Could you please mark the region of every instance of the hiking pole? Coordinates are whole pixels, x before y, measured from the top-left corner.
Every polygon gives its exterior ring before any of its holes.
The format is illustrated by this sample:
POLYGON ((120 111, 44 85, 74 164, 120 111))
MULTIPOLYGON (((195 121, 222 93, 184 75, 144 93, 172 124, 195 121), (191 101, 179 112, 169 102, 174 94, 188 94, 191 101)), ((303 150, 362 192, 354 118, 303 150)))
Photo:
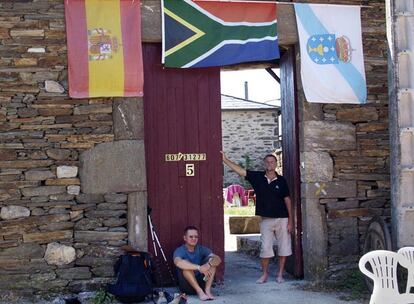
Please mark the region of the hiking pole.
POLYGON ((153 227, 151 219, 150 214, 148 214, 148 220, 150 228, 151 236, 153 247, 154 252, 155 256, 159 256, 158 255, 156 247, 155 239, 154 234, 155 233, 153 227))

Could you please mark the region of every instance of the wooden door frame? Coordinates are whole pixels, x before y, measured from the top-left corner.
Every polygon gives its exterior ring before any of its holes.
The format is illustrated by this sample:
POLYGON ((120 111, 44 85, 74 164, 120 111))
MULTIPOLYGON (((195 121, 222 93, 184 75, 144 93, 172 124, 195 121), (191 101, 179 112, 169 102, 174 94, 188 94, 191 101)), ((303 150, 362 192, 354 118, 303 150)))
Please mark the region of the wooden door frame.
POLYGON ((300 179, 299 131, 298 104, 296 78, 296 65, 295 56, 296 52, 294 46, 289 46, 280 59, 281 98, 282 126, 282 147, 283 169, 283 174, 287 181, 290 190, 290 194, 292 201, 292 208, 294 220, 294 231, 292 235, 293 256, 289 258, 287 267, 289 271, 299 278, 303 278, 303 262, 302 239, 302 227, 300 179))

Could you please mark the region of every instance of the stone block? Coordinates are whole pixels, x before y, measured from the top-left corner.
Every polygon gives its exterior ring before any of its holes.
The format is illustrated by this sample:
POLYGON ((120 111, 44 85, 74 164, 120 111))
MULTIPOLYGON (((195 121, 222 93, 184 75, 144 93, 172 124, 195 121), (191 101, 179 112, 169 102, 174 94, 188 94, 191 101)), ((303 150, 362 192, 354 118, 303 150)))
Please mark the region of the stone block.
POLYGON ((339 201, 335 200, 331 202, 327 202, 327 206, 328 210, 341 209, 353 209, 358 207, 359 205, 359 201, 357 200, 351 200, 339 201))
POLYGON ((66 191, 66 187, 64 186, 40 186, 42 187, 30 188, 22 188, 21 191, 23 195, 27 197, 36 196, 46 196, 56 194, 65 193, 66 191))
POLYGON ((332 121, 305 121, 303 124, 304 151, 309 151, 348 150, 354 150, 356 147, 356 137, 355 126, 351 123, 343 123, 332 121))
POLYGON ((78 167, 74 166, 58 166, 57 169, 57 177, 60 178, 69 178, 76 177, 78 172, 78 167))
POLYGON ((67 187, 67 193, 70 194, 75 195, 79 195, 80 191, 80 186, 76 185, 71 185, 67 187))
POLYGON ((230 216, 229 219, 229 229, 231 234, 255 234, 260 233, 260 217, 258 216, 230 216))
POLYGON ((33 243, 30 243, 26 244, 19 244, 19 246, 8 248, 3 248, 0 250, 0 254, 1 260, 8 258, 13 259, 30 259, 43 258, 43 257, 45 250, 39 244, 33 243))
POLYGON ((99 203, 104 202, 104 195, 102 194, 87 194, 83 193, 77 196, 76 197, 76 201, 79 203, 85 204, 94 203, 99 203))
POLYGON ((57 276, 60 278, 72 281, 75 280, 84 279, 88 279, 92 277, 92 273, 90 272, 88 267, 73 267, 75 268, 61 269, 56 270, 57 276))
POLYGON ((145 157, 144 141, 140 140, 132 140, 130 141, 121 141, 98 144, 92 149, 82 153, 80 157, 81 163, 80 175, 82 182, 82 191, 85 193, 112 193, 123 192, 142 191, 147 189, 146 180, 145 157))
POLYGON ((18 168, 25 169, 32 168, 47 167, 53 164, 53 161, 49 160, 17 160, 13 161, 0 161, 0 168, 3 169, 20 169, 18 168))
POLYGON ((13 29, 11 30, 10 31, 10 36, 14 37, 44 37, 44 30, 42 29, 13 29))
POLYGON ((113 116, 115 140, 138 139, 144 139, 144 123, 143 102, 143 98, 116 98, 114 104, 113 116))
POLYGON ((325 152, 302 152, 301 155, 301 162, 305 166, 301 168, 301 178, 303 182, 328 182, 332 181, 334 171, 333 166, 333 161, 329 154, 325 152))
POLYGON ((92 271, 95 276, 102 277, 112 277, 115 275, 114 271, 114 267, 112 266, 107 265, 107 266, 92 267, 91 271, 92 271))
POLYGON ((360 122, 377 121, 379 116, 378 113, 377 109, 374 107, 369 107, 363 106, 361 107, 354 107, 347 109, 339 109, 336 116, 337 119, 343 121, 347 121, 357 123, 355 122, 360 122))
POLYGON ((75 226, 75 230, 93 230, 97 228, 102 226, 101 221, 97 219, 91 219, 83 218, 76 222, 75 226))
POLYGON ((75 235, 74 237, 77 242, 89 242, 110 241, 115 241, 122 240, 128 236, 128 232, 117 232, 95 231, 75 231, 75 235))
POLYGON ((16 206, 10 205, 12 206, 6 206, 1 208, 0 217, 1 219, 6 220, 15 219, 19 218, 26 217, 30 216, 30 211, 28 208, 20 206, 16 206))
POLYGON ((310 199, 315 198, 351 198, 356 197, 357 193, 357 186, 356 181, 335 181, 331 182, 302 183, 302 189, 303 191, 302 196, 310 199))
POLYGON ((147 251, 147 234, 148 236, 147 227, 147 196, 146 192, 136 192, 128 195, 128 241, 131 246, 138 250, 147 251))
POLYGON ((51 241, 60 240, 67 240, 72 238, 73 234, 72 230, 65 230, 61 231, 45 232, 31 233, 23 234, 23 240, 25 243, 30 242, 47 243, 51 241))
POLYGON ((98 104, 94 105, 91 105, 79 106, 74 109, 74 115, 91 114, 108 113, 112 113, 112 105, 107 105, 98 104))
POLYGON ((109 219, 103 220, 103 225, 107 227, 117 227, 126 225, 128 223, 127 219, 117 218, 111 218, 109 219))
POLYGON ((73 228, 75 224, 74 222, 61 222, 57 223, 48 223, 44 225, 39 226, 39 230, 44 231, 55 231, 64 230, 68 230, 73 228))
POLYGON ((50 149, 46 150, 46 153, 49 158, 56 160, 65 160, 69 158, 71 154, 71 150, 67 149, 50 149))
POLYGON ((2 201, 6 201, 10 199, 19 199, 20 197, 20 192, 16 189, 0 189, 0 202, 2 201))
POLYGON ((38 113, 37 109, 29 108, 19 108, 17 111, 18 116, 22 118, 27 118, 34 117, 38 115, 38 113))
POLYGON ((60 178, 56 179, 48 179, 45 181, 45 185, 50 186, 54 185, 55 186, 61 186, 76 185, 80 185, 80 180, 77 178, 60 178))
POLYGON ((347 217, 361 217, 359 216, 368 217, 372 217, 376 215, 381 215, 382 213, 382 209, 362 208, 357 208, 355 209, 335 210, 330 210, 328 213, 328 217, 329 219, 333 219, 347 217))
POLYGON ((15 160, 17 158, 16 151, 12 150, 0 149, 0 160, 15 160))
POLYGON ((65 90, 62 85, 61 86, 58 82, 50 80, 46 80, 45 83, 45 88, 46 92, 53 93, 64 93, 65 90))
POLYGON ((327 252, 328 248, 328 231, 326 223, 326 215, 324 206, 319 204, 319 199, 306 199, 302 204, 302 214, 303 236, 303 252, 307 252, 303 256, 305 266, 304 271, 305 279, 320 280, 324 278, 326 270, 328 266, 327 252))
POLYGON ((303 117, 303 121, 316 121, 323 120, 323 114, 322 105, 318 103, 312 103, 306 102, 302 104, 303 108, 302 109, 303 117))
POLYGON ((85 213, 85 216, 89 218, 117 218, 123 216, 125 216, 126 212, 126 210, 90 210, 85 213))
POLYGON ((122 203, 127 202, 128 198, 129 197, 125 194, 117 193, 107 193, 109 194, 105 194, 104 197, 105 201, 111 203, 122 203))
POLYGON ((49 265, 55 265, 60 266, 69 264, 76 260, 76 253, 74 248, 73 247, 64 245, 55 242, 53 243, 48 243, 44 258, 49 265))

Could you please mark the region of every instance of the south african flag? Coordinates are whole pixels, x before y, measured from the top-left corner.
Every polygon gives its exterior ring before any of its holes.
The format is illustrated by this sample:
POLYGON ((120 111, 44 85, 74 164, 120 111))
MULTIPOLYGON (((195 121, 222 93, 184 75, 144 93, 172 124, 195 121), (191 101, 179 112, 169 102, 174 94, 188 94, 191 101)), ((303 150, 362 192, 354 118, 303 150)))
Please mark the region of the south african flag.
POLYGON ((260 61, 267 61, 280 58, 278 46, 277 31, 276 3, 204 1, 200 0, 163 0, 163 61, 166 67, 180 67, 178 68, 221 66, 245 62, 260 61))

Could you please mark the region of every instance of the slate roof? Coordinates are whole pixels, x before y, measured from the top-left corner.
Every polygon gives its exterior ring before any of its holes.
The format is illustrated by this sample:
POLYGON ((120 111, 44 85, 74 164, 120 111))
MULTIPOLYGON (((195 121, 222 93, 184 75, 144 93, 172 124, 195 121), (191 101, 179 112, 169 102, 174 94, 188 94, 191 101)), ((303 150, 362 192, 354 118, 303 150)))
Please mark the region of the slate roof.
POLYGON ((280 109, 280 107, 276 103, 277 100, 273 100, 265 102, 259 102, 237 97, 232 96, 224 94, 221 94, 221 109, 224 110, 229 110, 250 109, 254 110, 253 109, 257 110, 264 109, 280 109))

